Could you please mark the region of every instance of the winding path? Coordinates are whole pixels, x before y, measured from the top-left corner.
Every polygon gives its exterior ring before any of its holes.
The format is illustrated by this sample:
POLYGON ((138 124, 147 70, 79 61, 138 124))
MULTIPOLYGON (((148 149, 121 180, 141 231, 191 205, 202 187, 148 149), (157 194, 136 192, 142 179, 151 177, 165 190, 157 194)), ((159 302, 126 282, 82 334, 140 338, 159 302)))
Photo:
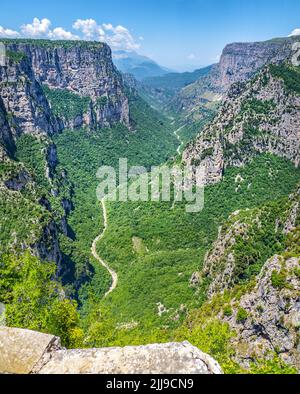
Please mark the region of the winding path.
MULTIPOLYGON (((112 292, 116 289, 118 282, 118 275, 114 270, 110 268, 106 262, 98 255, 97 250, 97 243, 104 237, 106 230, 107 232, 108 224, 107 211, 105 203, 105 199, 102 199, 101 202, 103 212, 104 226, 103 230, 101 234, 97 236, 93 242, 91 249, 92 254, 97 261, 108 271, 112 278, 112 282, 110 287, 108 291, 105 293, 104 298, 105 298, 112 292)), ((181 127, 174 131, 174 135, 175 135, 180 144, 177 149, 177 153, 180 154, 181 148, 184 144, 179 134, 177 133, 185 126, 181 126, 181 127)), ((173 125, 176 122, 172 122, 173 125)))
POLYGON ((180 156, 181 151, 181 147, 185 144, 184 143, 181 138, 179 134, 178 133, 179 131, 185 127, 185 125, 182 126, 178 128, 178 129, 174 131, 174 135, 175 135, 180 144, 177 149, 177 152, 180 156))
POLYGON ((97 250, 97 244, 103 237, 104 236, 108 226, 107 212, 105 203, 105 199, 101 199, 101 203, 103 211, 104 224, 104 228, 102 232, 99 236, 97 236, 93 242, 91 250, 94 257, 97 261, 99 261, 102 266, 108 271, 112 278, 112 282, 110 287, 108 291, 105 293, 104 298, 105 298, 113 291, 114 291, 117 286, 118 282, 118 276, 116 272, 108 266, 108 264, 98 255, 97 250))

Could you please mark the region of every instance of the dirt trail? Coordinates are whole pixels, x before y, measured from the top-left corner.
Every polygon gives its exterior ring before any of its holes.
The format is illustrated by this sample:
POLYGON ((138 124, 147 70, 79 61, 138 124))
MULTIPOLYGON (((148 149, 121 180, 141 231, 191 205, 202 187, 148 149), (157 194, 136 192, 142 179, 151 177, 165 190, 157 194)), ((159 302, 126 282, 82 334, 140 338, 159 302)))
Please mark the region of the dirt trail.
MULTIPOLYGON (((113 291, 114 291, 117 286, 118 282, 118 276, 116 272, 108 266, 108 264, 98 255, 97 250, 97 244, 103 237, 108 227, 107 210, 106 211, 105 199, 102 199, 101 202, 102 208, 103 210, 104 226, 103 230, 101 234, 97 236, 93 242, 91 250, 92 254, 96 260, 100 262, 100 263, 110 274, 112 278, 112 283, 108 291, 105 293, 104 298, 105 298, 113 291)), ((185 126, 181 126, 181 127, 174 131, 174 134, 178 140, 180 145, 179 145, 177 149, 177 153, 180 154, 181 148, 183 146, 183 142, 179 134, 177 133, 185 126)), ((173 120, 172 124, 176 123, 173 120)), ((172 120, 174 119, 173 117, 172 120)))
POLYGON ((178 133, 179 131, 185 127, 185 125, 182 126, 178 128, 178 129, 174 131, 174 135, 175 135, 180 144, 178 148, 177 147, 177 152, 180 156, 181 150, 181 149, 184 143, 181 138, 179 134, 178 133))
POLYGON ((116 272, 108 266, 108 264, 98 255, 97 250, 97 244, 103 237, 104 236, 108 226, 107 213, 107 212, 104 199, 102 199, 101 202, 102 207, 103 211, 104 224, 104 228, 102 232, 99 236, 97 236, 93 242, 91 250, 94 257, 97 261, 99 261, 102 266, 109 272, 112 278, 112 283, 108 291, 105 293, 104 298, 105 298, 113 291, 114 291, 118 283, 118 276, 116 272))

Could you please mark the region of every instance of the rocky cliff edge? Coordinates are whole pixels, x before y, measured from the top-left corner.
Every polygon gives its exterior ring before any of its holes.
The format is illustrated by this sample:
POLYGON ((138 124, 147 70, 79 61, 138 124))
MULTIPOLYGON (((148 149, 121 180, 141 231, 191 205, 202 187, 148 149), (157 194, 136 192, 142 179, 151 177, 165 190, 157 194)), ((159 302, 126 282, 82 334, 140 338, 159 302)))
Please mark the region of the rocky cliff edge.
POLYGON ((4 327, 0 327, 0 373, 17 374, 223 374, 219 364, 212 358, 187 342, 177 343, 155 344, 143 346, 128 346, 123 348, 117 347, 97 349, 85 349, 67 350, 61 347, 60 339, 55 336, 22 329, 4 327))

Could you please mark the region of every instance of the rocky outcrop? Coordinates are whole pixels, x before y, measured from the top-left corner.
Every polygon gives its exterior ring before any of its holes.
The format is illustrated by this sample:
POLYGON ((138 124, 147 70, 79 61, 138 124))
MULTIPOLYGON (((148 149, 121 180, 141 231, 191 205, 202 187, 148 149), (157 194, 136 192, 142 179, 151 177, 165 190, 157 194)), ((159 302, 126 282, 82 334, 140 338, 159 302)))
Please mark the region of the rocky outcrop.
POLYGON ((300 314, 300 287, 299 274, 300 258, 291 258, 286 260, 279 256, 275 256, 266 262, 261 273, 258 278, 255 288, 241 298, 238 308, 233 308, 233 312, 232 316, 225 319, 237 333, 237 337, 234 340, 237 351, 237 357, 240 362, 245 365, 255 358, 267 358, 269 353, 276 352, 287 363, 295 366, 300 370, 300 353, 299 336, 300 314), (244 311, 244 318, 240 319, 238 314, 240 310, 244 311))
POLYGON ((50 353, 55 348, 60 348, 59 339, 54 336, 31 331, 14 328, 0 327, 0 373, 21 374, 29 374, 34 368, 45 353, 50 353))
POLYGON ((174 99, 170 104, 170 108, 176 111, 183 112, 184 116, 190 115, 195 118, 203 111, 203 108, 213 108, 224 97, 232 85, 234 83, 246 81, 253 77, 256 72, 266 65, 272 63, 279 63, 286 59, 291 59, 293 52, 292 47, 294 43, 299 41, 299 37, 288 37, 261 42, 247 43, 233 43, 226 46, 223 51, 219 63, 214 65, 211 69, 208 75, 202 77, 194 83, 183 89, 174 99))
MULTIPOLYGON (((271 238, 274 245, 277 240, 282 244, 282 250, 288 251, 289 243, 293 245, 297 243, 296 239, 289 242, 289 237, 295 232, 297 232, 300 215, 299 205, 300 199, 300 189, 299 184, 295 191, 286 199, 280 200, 277 206, 270 203, 254 209, 249 209, 233 212, 219 230, 219 234, 210 251, 205 255, 203 268, 199 280, 200 283, 203 276, 209 278, 209 284, 207 292, 209 299, 218 293, 231 289, 242 280, 244 280, 241 260, 247 263, 243 268, 246 271, 251 264, 256 264, 260 254, 255 253, 258 244, 266 253, 268 245, 268 239, 271 238), (241 243, 243 243, 242 248, 244 255, 241 254, 241 243)), ((274 253, 271 247, 268 258, 274 253)), ((266 262, 263 260, 261 266, 266 262)))
POLYGON ((215 84, 219 86, 225 92, 230 88, 233 83, 245 81, 253 77, 254 73, 266 65, 272 63, 279 63, 286 59, 291 58, 293 51, 292 46, 294 42, 298 42, 300 38, 294 37, 289 38, 275 39, 263 42, 245 43, 233 43, 226 46, 223 51, 220 60, 218 77, 215 81, 215 84))
POLYGON ((4 160, 7 155, 9 154, 13 155, 15 151, 15 145, 13 137, 7 120, 7 114, 2 100, 0 96, 0 160, 4 160))
POLYGON ((51 135, 55 132, 60 130, 59 123, 52 113, 48 102, 44 94, 41 86, 38 82, 36 78, 30 63, 28 57, 24 55, 20 55, 16 58, 15 53, 21 53, 16 51, 7 50, 6 66, 0 66, 0 96, 4 104, 9 125, 15 139, 22 134, 30 134, 35 135, 46 134, 51 135))
MULTIPOLYGON (((36 126, 48 133, 57 130, 68 127, 76 128, 77 127, 88 126, 92 128, 103 127, 109 127, 120 122, 129 127, 129 113, 128 100, 125 94, 122 79, 112 62, 110 47, 102 43, 50 41, 5 40, 7 52, 7 67, 3 67, 0 80, 9 84, 3 94, 7 96, 6 103, 10 105, 11 113, 18 118, 35 119, 36 126), (67 91, 87 100, 89 104, 75 115, 73 119, 59 114, 59 119, 53 119, 53 110, 50 114, 45 96, 41 89, 44 84, 52 90, 67 91), (33 100, 27 104, 26 95, 22 92, 23 88, 33 100), (43 121, 42 112, 48 119, 48 125, 43 121), (35 102, 39 108, 44 110, 36 113, 35 108, 35 102), (20 85, 23 80, 31 84, 20 85), (16 96, 21 103, 13 102, 16 96)), ((26 130, 31 127, 31 123, 25 124, 21 128, 26 130)))
MULTIPOLYGON (((283 80, 273 75, 272 70, 267 66, 252 80, 244 84, 237 84, 233 85, 226 97, 218 114, 212 123, 206 127, 196 140, 188 145, 183 154, 183 160, 194 167, 203 167, 206 173, 205 180, 206 185, 218 182, 222 177, 225 168, 229 166, 242 166, 254 156, 261 153, 269 153, 286 158, 294 162, 295 166, 300 166, 300 97, 296 92, 288 91, 283 80)), ((289 70, 288 66, 281 66, 287 70, 289 70)))
POLYGON ((61 347, 59 338, 54 336, 21 329, 1 327, 0 332, 0 373, 26 374, 30 373, 37 374, 162 374, 223 374, 219 364, 212 358, 187 342, 179 343, 156 344, 143 346, 129 346, 122 348, 117 347, 98 349, 88 349, 66 350, 61 347))

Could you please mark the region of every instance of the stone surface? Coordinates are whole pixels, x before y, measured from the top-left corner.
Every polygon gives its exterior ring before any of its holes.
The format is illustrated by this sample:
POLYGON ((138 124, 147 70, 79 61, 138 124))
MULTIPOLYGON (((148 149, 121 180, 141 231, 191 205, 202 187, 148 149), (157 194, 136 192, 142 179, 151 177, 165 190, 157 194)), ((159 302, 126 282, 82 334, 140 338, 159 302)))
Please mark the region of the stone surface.
POLYGON ((14 124, 18 126, 17 133, 32 132, 52 134, 65 128, 76 128, 86 126, 93 128, 102 127, 109 127, 117 123, 122 123, 129 127, 129 106, 122 79, 113 63, 109 46, 103 43, 71 42, 67 45, 59 41, 31 42, 24 40, 13 41, 5 40, 6 49, 10 53, 24 54, 22 59, 17 61, 7 58, 6 67, 0 67, 0 92, 8 112, 13 116, 14 124), (76 95, 89 98, 90 102, 88 108, 85 113, 78 114, 74 119, 68 119, 64 117, 57 118, 54 114, 42 89, 42 85, 46 85, 51 89, 64 89, 76 95))
POLYGON ((236 322, 237 309, 233 309, 233 314, 230 318, 225 319, 237 333, 237 337, 233 339, 236 344, 237 356, 238 361, 247 366, 247 363, 252 360, 253 355, 260 357, 267 357, 270 352, 277 352, 283 360, 299 369, 300 365, 299 327, 300 321, 300 283, 299 278, 296 273, 300 265, 300 258, 292 258, 285 260, 280 256, 275 256, 266 262, 257 280, 257 284, 253 290, 242 297, 239 304, 247 313, 247 319, 242 323, 236 322), (273 272, 281 273, 283 269, 286 273, 286 284, 283 288, 273 287, 271 277, 273 272))
POLYGON ((0 373, 26 374, 30 373, 39 374, 169 374, 219 374, 223 373, 218 363, 212 358, 187 342, 178 343, 156 344, 141 346, 128 346, 123 348, 117 347, 97 349, 86 349, 66 350, 61 348, 59 338, 49 335, 20 329, 0 327, 0 373))
POLYGON ((58 339, 52 335, 48 335, 26 330, 4 327, 0 327, 0 373, 25 374, 29 373, 39 361, 45 352, 51 348, 54 344, 58 342, 58 339))
POLYGON ((187 342, 181 343, 157 344, 142 346, 130 346, 122 348, 109 348, 97 349, 75 350, 63 350, 55 352, 50 359, 38 372, 44 374, 57 374, 55 373, 71 374, 75 373, 82 374, 204 374, 221 373, 221 369, 214 360, 197 349, 187 342))

